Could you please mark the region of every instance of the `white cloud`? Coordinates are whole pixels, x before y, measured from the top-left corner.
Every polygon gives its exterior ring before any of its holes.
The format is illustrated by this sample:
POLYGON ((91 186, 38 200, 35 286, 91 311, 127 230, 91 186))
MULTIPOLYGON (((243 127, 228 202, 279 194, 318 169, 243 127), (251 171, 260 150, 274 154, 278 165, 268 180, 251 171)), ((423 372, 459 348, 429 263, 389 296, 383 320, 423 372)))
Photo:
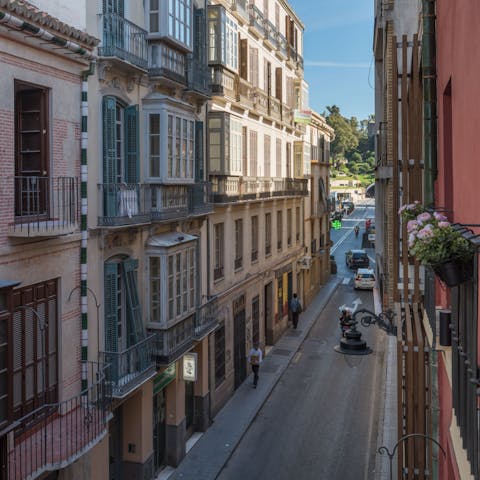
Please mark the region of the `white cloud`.
POLYGON ((311 67, 332 68, 369 68, 370 64, 366 62, 365 63, 361 62, 343 62, 321 61, 313 61, 305 60, 305 66, 311 67))

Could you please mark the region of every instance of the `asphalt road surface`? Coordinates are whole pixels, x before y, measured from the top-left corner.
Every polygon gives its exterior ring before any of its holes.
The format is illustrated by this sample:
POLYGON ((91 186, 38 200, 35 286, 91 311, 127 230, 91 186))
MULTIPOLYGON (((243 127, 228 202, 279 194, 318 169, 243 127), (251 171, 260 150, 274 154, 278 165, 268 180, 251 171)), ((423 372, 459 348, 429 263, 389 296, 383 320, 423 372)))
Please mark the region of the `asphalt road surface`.
MULTIPOLYGON (((224 480, 311 480, 373 480, 377 442, 380 384, 384 368, 385 334, 374 327, 360 328, 367 343, 373 350, 372 354, 364 356, 348 356, 335 352, 333 347, 338 344, 340 332, 338 325, 339 305, 373 309, 371 291, 354 291, 352 281, 353 273, 344 267, 344 251, 361 241, 353 236, 354 223, 348 227, 345 220, 343 229, 337 232, 336 254, 343 262, 338 274, 344 278, 324 310, 317 319, 309 334, 222 471, 217 478, 224 480), (352 230, 340 243, 340 238, 347 232, 347 228, 352 230)), ((358 215, 357 223, 367 213, 373 217, 373 207, 366 212, 358 210, 350 216, 352 220, 358 215)), ((364 229, 364 222, 359 225, 364 229)))

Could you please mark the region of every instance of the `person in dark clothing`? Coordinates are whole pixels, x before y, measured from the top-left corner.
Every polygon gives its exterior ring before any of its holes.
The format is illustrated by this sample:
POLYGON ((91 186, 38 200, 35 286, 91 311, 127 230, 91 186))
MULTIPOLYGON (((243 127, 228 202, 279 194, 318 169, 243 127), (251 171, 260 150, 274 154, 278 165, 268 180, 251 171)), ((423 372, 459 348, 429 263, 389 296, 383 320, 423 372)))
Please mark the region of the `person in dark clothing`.
POLYGON ((296 293, 294 293, 292 298, 290 302, 290 308, 292 316, 292 318, 293 328, 296 329, 298 324, 299 316, 302 311, 302 306, 298 298, 296 293))
POLYGON ((248 362, 250 363, 254 377, 253 384, 253 388, 257 387, 259 375, 259 368, 263 358, 263 354, 261 349, 259 347, 259 343, 255 342, 253 346, 248 355, 248 362))
POLYGON ((340 327, 342 332, 342 336, 345 336, 345 333, 349 328, 350 330, 352 318, 351 313, 348 309, 344 309, 339 320, 340 322, 340 327))

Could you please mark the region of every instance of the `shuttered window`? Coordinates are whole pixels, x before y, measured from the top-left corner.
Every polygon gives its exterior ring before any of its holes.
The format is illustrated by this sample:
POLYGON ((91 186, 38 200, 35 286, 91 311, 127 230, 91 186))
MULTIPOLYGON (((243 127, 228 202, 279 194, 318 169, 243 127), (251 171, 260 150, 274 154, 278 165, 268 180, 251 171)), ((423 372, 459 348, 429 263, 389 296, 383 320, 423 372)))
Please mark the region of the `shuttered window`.
POLYGON ((251 219, 251 261, 252 263, 258 260, 258 233, 259 235, 258 226, 258 216, 252 216, 251 219))
POLYGON ((275 175, 279 178, 282 177, 282 141, 279 137, 276 140, 276 154, 275 158, 276 162, 276 171, 275 175))
POLYGON ((265 216, 265 256, 267 256, 271 255, 271 246, 272 228, 271 213, 266 213, 265 216))
POLYGON ((238 218, 235 222, 235 250, 234 269, 236 270, 242 268, 243 264, 243 220, 238 218))
POLYGON ((287 245, 289 248, 292 244, 292 209, 287 209, 287 245))
POLYGON ((16 420, 45 404, 54 403, 58 400, 58 330, 57 280, 52 280, 37 284, 19 289, 13 292, 13 310, 11 330, 13 343, 12 354, 13 365, 11 370, 12 374, 11 393, 13 411, 12 415, 16 420))
POLYGON ((225 378, 225 326, 223 322, 215 332, 214 339, 215 361, 215 387, 220 386, 223 382, 225 378))
POLYGON ((255 87, 259 87, 259 65, 258 48, 249 47, 249 79, 251 84, 255 87))
POLYGON ((278 212, 277 210, 277 250, 281 252, 283 245, 283 211, 279 210, 278 212))
POLYGON ((240 65, 239 70, 239 74, 242 79, 247 80, 248 78, 248 43, 247 39, 240 39, 239 46, 239 63, 240 65))
POLYGON ((283 95, 282 97, 283 86, 282 77, 283 79, 282 73, 282 69, 283 68, 279 67, 275 69, 275 96, 278 100, 282 101, 283 95))
POLYGON ((219 223, 214 225, 214 243, 215 247, 214 258, 214 281, 224 277, 224 223, 219 223))
POLYGON ((264 176, 266 177, 270 177, 271 175, 271 153, 270 155, 271 147, 271 138, 269 135, 265 135, 264 138, 264 176))
POLYGON ((250 176, 255 177, 258 175, 257 159, 258 151, 258 139, 257 132, 251 130, 250 133, 250 176))

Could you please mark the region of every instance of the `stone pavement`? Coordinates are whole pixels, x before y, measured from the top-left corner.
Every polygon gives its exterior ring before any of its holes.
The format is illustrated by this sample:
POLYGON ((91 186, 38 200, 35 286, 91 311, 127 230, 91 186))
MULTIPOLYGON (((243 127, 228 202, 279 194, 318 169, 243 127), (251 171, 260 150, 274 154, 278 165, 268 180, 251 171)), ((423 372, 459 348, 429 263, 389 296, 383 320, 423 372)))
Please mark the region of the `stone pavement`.
POLYGON ((277 343, 270 351, 262 363, 257 390, 252 388, 252 375, 237 389, 231 398, 217 415, 209 429, 200 437, 177 468, 173 470, 162 472, 158 478, 162 480, 214 480, 233 453, 251 423, 288 366, 316 320, 326 305, 342 278, 333 274, 328 281, 301 315, 297 331, 289 328, 277 343))

